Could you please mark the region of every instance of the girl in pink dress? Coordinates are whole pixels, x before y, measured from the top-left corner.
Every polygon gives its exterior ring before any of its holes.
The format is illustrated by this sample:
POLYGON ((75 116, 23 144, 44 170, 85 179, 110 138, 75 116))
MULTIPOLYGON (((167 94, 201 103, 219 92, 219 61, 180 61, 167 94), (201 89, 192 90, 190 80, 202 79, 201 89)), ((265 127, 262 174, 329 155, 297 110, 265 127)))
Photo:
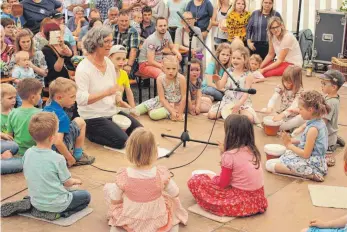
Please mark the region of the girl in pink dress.
POLYGON ((254 132, 252 124, 247 116, 232 114, 226 119, 224 124, 225 134, 224 145, 220 146, 221 150, 221 164, 222 168, 220 175, 213 177, 205 174, 195 175, 188 181, 188 186, 199 206, 207 211, 220 216, 230 216, 234 217, 247 216, 265 212, 268 204, 264 194, 264 187, 263 172, 260 163, 260 153, 255 144, 254 132))
POLYGON ((118 172, 115 179, 115 183, 109 183, 105 185, 104 189, 109 208, 107 215, 111 228, 111 232, 116 231, 147 232, 155 232, 178 231, 178 223, 186 224, 188 219, 188 213, 182 206, 178 197, 179 190, 176 184, 171 178, 170 173, 166 167, 158 166, 153 165, 158 155, 156 142, 153 134, 149 131, 143 128, 137 128, 128 139, 126 146, 127 158, 133 165, 127 168, 121 168, 118 172))

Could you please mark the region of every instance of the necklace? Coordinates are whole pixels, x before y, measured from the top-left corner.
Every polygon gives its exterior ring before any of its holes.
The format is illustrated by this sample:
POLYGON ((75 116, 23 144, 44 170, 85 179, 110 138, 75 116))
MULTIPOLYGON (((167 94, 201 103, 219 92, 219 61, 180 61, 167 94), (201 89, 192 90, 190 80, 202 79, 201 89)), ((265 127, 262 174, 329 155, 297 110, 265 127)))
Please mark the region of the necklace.
POLYGON ((96 61, 94 57, 92 55, 91 57, 93 62, 95 66, 102 68, 104 68, 105 64, 105 60, 103 60, 102 64, 100 64, 97 62, 96 61))

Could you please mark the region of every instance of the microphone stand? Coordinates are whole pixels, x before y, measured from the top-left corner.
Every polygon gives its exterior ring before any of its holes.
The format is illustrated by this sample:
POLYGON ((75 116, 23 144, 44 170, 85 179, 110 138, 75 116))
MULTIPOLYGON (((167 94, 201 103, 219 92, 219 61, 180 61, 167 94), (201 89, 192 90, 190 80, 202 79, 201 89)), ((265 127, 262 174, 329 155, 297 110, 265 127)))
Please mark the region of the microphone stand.
POLYGON ((161 134, 161 137, 165 137, 179 139, 181 140, 168 154, 163 157, 165 157, 169 158, 174 152, 176 150, 183 144, 183 147, 186 147, 186 143, 189 142, 193 142, 212 145, 218 146, 218 144, 205 141, 191 139, 189 135, 189 133, 187 129, 188 117, 188 104, 189 90, 190 76, 190 72, 192 53, 192 40, 194 35, 199 40, 212 56, 215 60, 223 69, 231 79, 233 81, 237 88, 240 88, 239 83, 235 81, 235 80, 232 76, 218 59, 207 46, 198 36, 193 29, 184 18, 180 12, 176 12, 179 16, 184 22, 188 27, 190 31, 189 34, 189 43, 188 62, 186 84, 186 102, 185 109, 184 130, 180 137, 166 134, 161 134))

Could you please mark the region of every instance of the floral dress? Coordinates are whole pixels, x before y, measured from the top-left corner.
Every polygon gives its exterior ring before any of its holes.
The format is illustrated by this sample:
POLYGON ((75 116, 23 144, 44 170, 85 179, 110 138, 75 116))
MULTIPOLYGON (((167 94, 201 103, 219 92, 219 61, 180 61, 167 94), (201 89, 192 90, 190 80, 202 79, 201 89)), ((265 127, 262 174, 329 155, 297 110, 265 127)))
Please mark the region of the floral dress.
POLYGON ((305 159, 290 150, 286 150, 285 154, 283 154, 280 158, 281 163, 288 167, 292 171, 300 175, 305 176, 311 175, 313 174, 326 175, 328 170, 326 159, 325 155, 328 147, 328 133, 325 122, 321 119, 315 119, 307 121, 307 125, 300 139, 300 143, 298 146, 299 148, 304 149, 307 135, 308 131, 311 127, 315 127, 318 131, 318 135, 315 142, 311 156, 307 159, 305 159))
MULTIPOLYGON (((178 76, 176 76, 175 80, 170 82, 166 79, 166 75, 164 74, 160 74, 158 78, 161 78, 164 91, 164 96, 167 101, 175 107, 177 107, 181 100, 181 96, 180 83, 178 76)), ((160 103, 159 96, 155 96, 157 97, 148 100, 144 102, 145 107, 150 111, 156 109, 163 107, 164 106, 160 103)), ((170 115, 170 113, 167 109, 167 114, 170 115)))
MULTIPOLYGON (((120 169, 116 177, 115 183, 122 192, 122 203, 118 204, 110 204, 107 216, 109 220, 109 225, 116 227, 121 227, 127 231, 138 232, 162 232, 170 231, 171 228, 181 222, 181 223, 186 224, 188 219, 188 213, 182 206, 178 198, 169 196, 164 190, 170 179, 170 173, 166 167, 158 166, 156 169, 156 173, 155 177, 142 179, 129 176, 128 169, 124 168, 120 169)), ((110 187, 112 184, 105 184, 106 201, 110 202, 110 194, 112 191, 110 187)))
POLYGON ((6 46, 5 50, 1 53, 1 58, 0 62, 1 74, 4 75, 9 75, 9 65, 8 67, 12 54, 14 53, 14 49, 13 45, 7 45, 6 43, 5 47, 6 46))
MULTIPOLYGON (((244 93, 231 90, 229 89, 234 88, 233 83, 233 82, 228 76, 227 82, 225 86, 226 91, 225 92, 222 101, 217 103, 212 106, 211 111, 213 112, 217 112, 217 109, 220 113, 221 112, 225 106, 231 103, 237 103, 242 97, 244 93)), ((258 123, 259 119, 258 121, 257 115, 255 111, 252 107, 252 102, 249 95, 247 99, 244 103, 240 108, 240 110, 245 110, 252 114, 252 115, 254 119, 255 123, 258 123)), ((237 78, 235 76, 234 78, 239 84, 241 89, 245 87, 246 77, 251 73, 249 72, 244 72, 241 76, 237 78)))
MULTIPOLYGON (((47 70, 47 65, 44 54, 43 55, 42 51, 35 51, 33 57, 31 58, 31 62, 36 66, 43 69, 47 70)), ((15 55, 13 55, 9 64, 9 69, 12 70, 16 64, 15 59, 15 55)), ((44 77, 35 73, 35 78, 39 80, 42 84, 44 87, 44 77)))

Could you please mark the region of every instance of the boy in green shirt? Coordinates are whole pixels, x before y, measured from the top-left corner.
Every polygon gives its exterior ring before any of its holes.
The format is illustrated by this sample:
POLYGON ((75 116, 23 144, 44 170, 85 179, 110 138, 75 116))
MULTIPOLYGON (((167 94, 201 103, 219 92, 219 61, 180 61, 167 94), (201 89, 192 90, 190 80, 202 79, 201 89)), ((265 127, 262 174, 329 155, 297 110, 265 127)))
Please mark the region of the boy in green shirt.
POLYGON ((7 133, 13 137, 15 142, 19 145, 19 154, 24 155, 25 151, 36 144, 29 133, 28 128, 29 122, 32 116, 42 110, 35 108, 35 107, 41 99, 42 85, 37 79, 33 78, 26 78, 19 83, 17 87, 17 91, 23 102, 21 107, 12 110, 9 115, 8 118, 7 133))

